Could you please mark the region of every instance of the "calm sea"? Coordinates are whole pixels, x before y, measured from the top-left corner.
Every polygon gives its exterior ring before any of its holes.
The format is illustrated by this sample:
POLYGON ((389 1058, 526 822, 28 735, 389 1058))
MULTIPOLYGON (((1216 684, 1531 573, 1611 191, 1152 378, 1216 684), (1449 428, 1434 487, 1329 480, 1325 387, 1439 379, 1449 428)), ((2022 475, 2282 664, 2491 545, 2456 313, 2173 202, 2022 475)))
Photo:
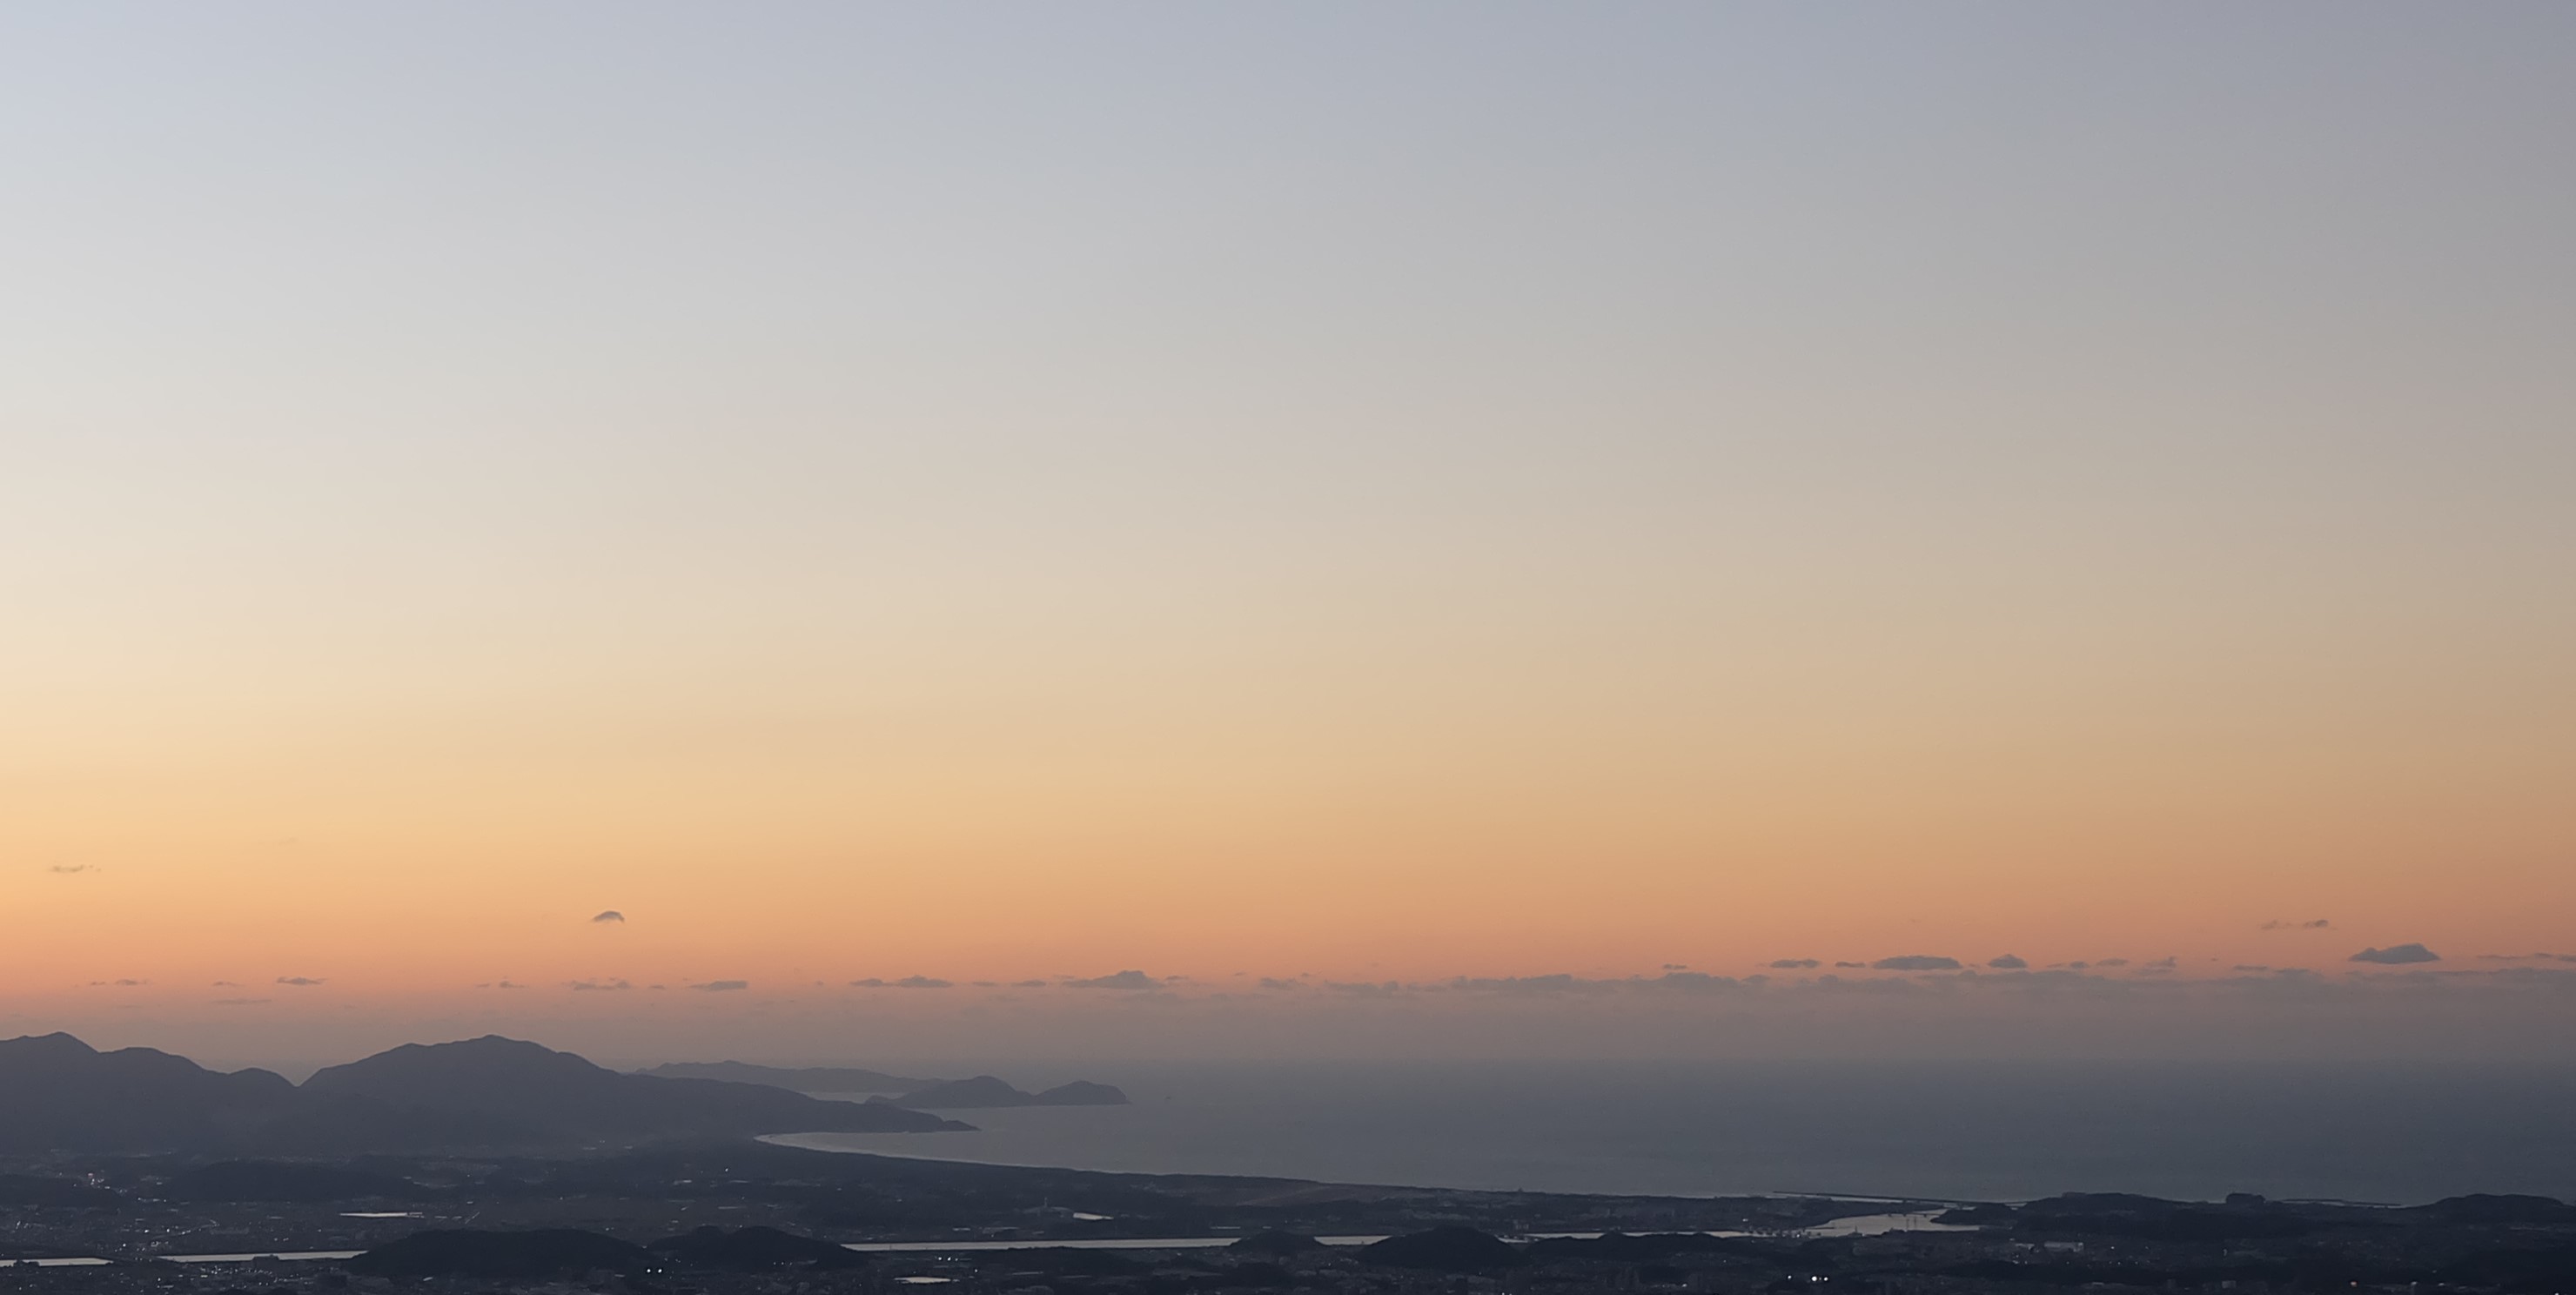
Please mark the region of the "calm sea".
POLYGON ((1348 1182, 1576 1192, 1696 1195, 1789 1192, 2009 1201, 2068 1191, 2125 1191, 2204 1200, 2243 1190, 2276 1197, 2414 1203, 2467 1192, 2522 1192, 2576 1199, 2576 1070, 2432 1065, 2223 1065, 2172 1063, 1635 1064, 995 1066, 1012 1080, 1055 1082, 1074 1073, 1122 1086, 1133 1106, 954 1111, 981 1131, 930 1135, 805 1134, 783 1139, 804 1146, 985 1162, 1144 1172, 1265 1175, 1348 1182))

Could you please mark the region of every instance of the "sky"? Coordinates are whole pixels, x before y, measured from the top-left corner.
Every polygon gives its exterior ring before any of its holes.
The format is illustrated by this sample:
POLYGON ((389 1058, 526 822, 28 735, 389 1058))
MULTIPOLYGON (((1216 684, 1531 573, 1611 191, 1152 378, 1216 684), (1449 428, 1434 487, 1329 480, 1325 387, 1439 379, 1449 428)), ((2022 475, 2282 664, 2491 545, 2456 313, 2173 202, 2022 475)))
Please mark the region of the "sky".
POLYGON ((1127 1051, 1833 1050, 1863 1013, 1883 1046, 2049 1049, 2075 1034, 2219 1054, 2304 1045, 2510 1054, 2576 1017, 2576 292, 2575 9, 2545 5, 1597 5, 101 5, 0 13, 0 1029, 308 1058, 489 1027, 655 1059, 1127 1051))

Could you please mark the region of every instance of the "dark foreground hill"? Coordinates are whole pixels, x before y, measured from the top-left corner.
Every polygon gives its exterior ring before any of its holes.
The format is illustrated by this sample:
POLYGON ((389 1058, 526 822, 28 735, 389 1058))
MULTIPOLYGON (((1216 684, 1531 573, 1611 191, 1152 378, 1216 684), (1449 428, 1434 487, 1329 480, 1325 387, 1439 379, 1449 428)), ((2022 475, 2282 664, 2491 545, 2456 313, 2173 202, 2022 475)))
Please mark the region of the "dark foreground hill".
POLYGON ((524 1149, 809 1131, 915 1132, 970 1127, 903 1107, 827 1101, 760 1085, 622 1075, 535 1044, 494 1037, 441 1045, 411 1045, 317 1074, 301 1088, 268 1071, 215 1072, 172 1054, 138 1048, 102 1053, 67 1034, 0 1040, 0 1154, 181 1152, 242 1156, 336 1156, 368 1153, 524 1149))
POLYGON ((702 1226, 688 1233, 655 1242, 650 1248, 681 1267, 735 1271, 759 1271, 786 1268, 838 1269, 864 1267, 869 1261, 865 1255, 828 1241, 763 1226, 748 1226, 729 1232, 714 1226, 702 1226))
POLYGON ((1454 1273, 1481 1273, 1516 1267, 1525 1261, 1519 1249, 1488 1233, 1464 1226, 1442 1226, 1419 1232, 1391 1237, 1360 1248, 1359 1257, 1366 1264, 1454 1273))

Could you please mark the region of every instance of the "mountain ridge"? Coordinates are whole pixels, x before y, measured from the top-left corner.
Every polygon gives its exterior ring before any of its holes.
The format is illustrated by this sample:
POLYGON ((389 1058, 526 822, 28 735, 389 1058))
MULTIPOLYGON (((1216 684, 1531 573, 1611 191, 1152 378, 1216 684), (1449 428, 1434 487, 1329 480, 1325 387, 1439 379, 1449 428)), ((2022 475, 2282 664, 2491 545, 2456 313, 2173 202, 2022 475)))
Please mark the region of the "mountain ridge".
POLYGON ((436 1044, 410 1044, 317 1072, 300 1087, 266 1070, 214 1071, 183 1057, 143 1047, 103 1052, 66 1033, 0 1040, 0 1152, 323 1154, 450 1148, 506 1149, 629 1143, 676 1137, 747 1137, 780 1132, 929 1132, 972 1127, 902 1106, 830 1101, 763 1085, 619 1074, 573 1054, 495 1035, 436 1044))

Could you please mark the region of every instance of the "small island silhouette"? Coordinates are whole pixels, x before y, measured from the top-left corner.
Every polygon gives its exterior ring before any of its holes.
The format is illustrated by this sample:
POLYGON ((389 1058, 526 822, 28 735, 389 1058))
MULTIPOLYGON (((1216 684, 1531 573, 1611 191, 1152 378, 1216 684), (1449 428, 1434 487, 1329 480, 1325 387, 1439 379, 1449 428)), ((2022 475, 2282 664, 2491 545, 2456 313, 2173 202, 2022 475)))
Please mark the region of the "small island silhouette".
POLYGON ((1094 1106, 1131 1104, 1125 1093, 1113 1086, 1079 1079, 1032 1094, 990 1074, 952 1080, 904 1077, 869 1069, 832 1067, 780 1068, 727 1060, 709 1063, 670 1063, 638 1073, 657 1077, 703 1079, 763 1085, 808 1094, 870 1094, 869 1104, 925 1110, 996 1108, 1032 1106, 1094 1106))

